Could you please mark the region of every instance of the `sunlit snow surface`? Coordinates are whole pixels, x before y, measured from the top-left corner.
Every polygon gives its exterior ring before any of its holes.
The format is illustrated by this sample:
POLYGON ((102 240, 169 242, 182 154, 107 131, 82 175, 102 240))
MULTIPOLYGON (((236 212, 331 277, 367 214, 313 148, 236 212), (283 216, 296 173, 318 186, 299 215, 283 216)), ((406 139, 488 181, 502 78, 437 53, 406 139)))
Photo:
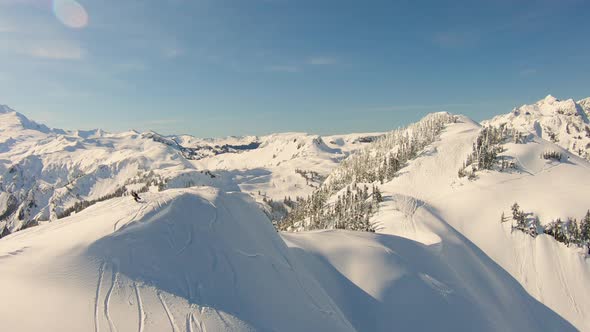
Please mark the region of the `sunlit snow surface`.
MULTIPOLYGON (((480 128, 478 124, 464 117, 447 128, 439 139, 408 164, 393 181, 380 186, 385 200, 372 220, 378 227, 378 234, 334 230, 297 233, 277 233, 253 199, 310 193, 314 188, 293 171, 297 168, 314 169, 325 175, 342 159, 359 147, 354 135, 321 138, 295 133, 266 136, 260 148, 246 153, 213 156, 197 161, 185 160, 171 147, 141 137, 139 133, 108 134, 100 131, 68 133, 52 130, 5 109, 0 136, 0 169, 4 175, 16 163, 46 182, 59 181, 59 167, 44 171, 48 165, 83 165, 90 172, 100 164, 114 165, 116 178, 100 171, 84 182, 84 197, 106 193, 120 181, 126 181, 137 170, 119 166, 130 165, 150 166, 173 178, 173 186, 181 187, 193 180, 199 188, 173 189, 142 194, 143 202, 138 204, 129 197, 115 198, 92 206, 75 215, 21 231, 0 239, 0 317, 3 331, 373 331, 409 330, 506 331, 549 331, 590 330, 590 261, 579 248, 569 248, 545 235, 534 238, 510 229, 509 223, 499 223, 502 212, 508 215, 515 200, 526 211, 534 212, 544 224, 558 217, 581 217, 589 207, 587 197, 590 186, 590 164, 559 146, 534 135, 524 144, 507 143, 503 154, 518 166, 509 172, 481 171, 475 181, 456 177, 480 128), (563 153, 562 163, 538 158, 547 149, 563 153), (213 179, 199 172, 205 168, 219 175, 213 179)), ((189 137, 178 137, 186 146, 205 142, 189 137)), ((0 197, 0 209, 8 204, 6 195, 0 197)))

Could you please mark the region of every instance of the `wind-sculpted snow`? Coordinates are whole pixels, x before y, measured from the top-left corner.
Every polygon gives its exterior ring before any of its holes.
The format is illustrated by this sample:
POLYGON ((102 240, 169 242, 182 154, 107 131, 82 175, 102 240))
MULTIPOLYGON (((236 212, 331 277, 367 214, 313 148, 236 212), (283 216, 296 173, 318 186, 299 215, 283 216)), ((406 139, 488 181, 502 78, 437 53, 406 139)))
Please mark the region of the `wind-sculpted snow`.
POLYGON ((585 249, 556 241, 550 234, 528 234, 508 217, 514 202, 544 226, 554 220, 583 216, 590 207, 587 196, 590 185, 590 165, 576 150, 584 140, 582 122, 587 121, 590 100, 560 102, 551 97, 490 122, 524 133, 525 140, 492 139, 491 158, 484 156, 477 138, 486 133, 479 124, 465 117, 441 113, 428 116, 445 120, 412 125, 394 135, 362 134, 323 136, 295 133, 204 140, 189 136, 166 136, 132 131, 114 134, 99 130, 65 131, 44 127, 7 108, 0 107, 0 292, 0 330, 13 331, 366 331, 416 330, 551 331, 590 330, 590 259, 585 249), (346 219, 366 224, 377 233, 336 230, 278 234, 260 207, 280 206, 284 214, 296 206, 297 197, 308 195, 323 187, 327 206, 347 205, 346 219), (457 176, 466 160, 477 161, 478 171, 468 178, 457 176), (186 153, 205 150, 219 151, 195 161, 186 153), (126 194, 139 191, 139 204, 126 194), (499 160, 509 162, 510 167, 496 167, 499 160), (333 192, 324 189, 334 183, 333 192))
POLYGON ((135 203, 130 197, 118 198, 97 204, 74 216, 8 236, 0 242, 0 291, 8 301, 0 301, 0 318, 4 330, 17 331, 311 331, 390 331, 392 327, 408 330, 551 330, 568 331, 574 328, 562 318, 529 296, 520 285, 472 244, 425 209, 419 207, 415 212, 442 241, 428 245, 395 236, 339 231, 284 235, 291 248, 287 247, 256 204, 243 194, 219 192, 216 188, 171 190, 143 195, 144 203, 135 203))
MULTIPOLYGON (((506 142, 500 155, 514 161, 516 168, 503 171, 499 169, 479 171, 476 179, 459 178, 456 173, 473 149, 473 144, 481 129, 479 125, 461 116, 458 123, 451 125, 428 150, 409 164, 402 174, 381 187, 384 201, 372 221, 380 226, 379 232, 396 235, 433 246, 439 241, 444 245, 449 238, 439 231, 432 231, 432 222, 423 215, 407 212, 414 210, 406 206, 418 206, 417 212, 428 210, 439 220, 440 227, 451 227, 467 239, 484 252, 521 284, 528 293, 581 330, 590 330, 590 260, 584 250, 575 246, 569 247, 544 234, 534 237, 513 229, 510 222, 502 222, 501 214, 510 215, 510 207, 515 201, 546 223, 559 217, 565 220, 568 216, 583 216, 590 207, 587 196, 590 185, 590 164, 583 159, 554 144, 532 134, 524 143, 506 142), (559 151, 563 156, 561 161, 540 158, 545 151, 559 151), (408 200, 414 200, 417 204, 408 204, 408 200)), ((542 325, 538 330, 561 330, 542 325)), ((529 311, 514 310, 523 315, 529 311)))
POLYGON ((387 234, 379 234, 344 231, 322 231, 284 234, 283 236, 296 255, 306 264, 358 331, 389 331, 393 328, 406 331, 575 331, 574 327, 563 318, 530 296, 517 281, 470 242, 434 215, 426 207, 420 206, 414 215, 426 228, 414 234, 422 238, 434 236, 441 241, 427 245, 421 242, 387 234))
POLYGON ((319 284, 292 255, 268 220, 255 203, 241 193, 224 193, 212 188, 171 190, 161 193, 144 195, 145 203, 138 204, 128 197, 114 199, 94 206, 75 216, 7 236, 0 244, 0 290, 5 300, 0 305, 0 318, 3 330, 12 331, 319 331, 351 331, 355 330, 319 284))

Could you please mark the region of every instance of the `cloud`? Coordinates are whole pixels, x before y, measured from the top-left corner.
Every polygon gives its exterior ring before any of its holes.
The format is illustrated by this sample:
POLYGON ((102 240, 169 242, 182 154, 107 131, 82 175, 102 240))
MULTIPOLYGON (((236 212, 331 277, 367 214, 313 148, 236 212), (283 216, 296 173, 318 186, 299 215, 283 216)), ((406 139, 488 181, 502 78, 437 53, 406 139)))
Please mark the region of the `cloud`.
POLYGON ((24 51, 27 55, 37 58, 56 60, 79 60, 84 57, 86 52, 81 48, 77 46, 71 45, 41 45, 29 48, 24 51))
POLYGON ((164 56, 168 58, 176 58, 185 54, 184 50, 178 47, 167 47, 169 48, 164 48, 163 51, 164 56))
POLYGON ((43 3, 43 1, 37 0, 0 0, 0 5, 7 5, 5 6, 14 5, 39 5, 43 3))
POLYGON ((300 71, 299 67, 290 65, 271 65, 273 66, 268 66, 264 67, 265 71, 274 72, 275 72, 295 73, 300 71))
POLYGON ((534 75, 538 72, 537 69, 533 68, 527 68, 529 69, 524 69, 519 72, 520 75, 523 76, 530 76, 534 75))
POLYGON ((0 33, 4 33, 15 32, 16 30, 16 28, 10 25, 0 24, 0 33))
POLYGON ((385 106, 366 108, 361 111, 368 112, 386 112, 419 110, 426 111, 445 111, 455 109, 467 108, 472 107, 486 105, 489 103, 483 102, 475 102, 473 103, 451 103, 429 104, 418 104, 396 105, 385 106))
POLYGON ((338 60, 332 57, 319 56, 317 57, 312 57, 308 59, 307 63, 311 65, 332 65, 337 64, 338 60))

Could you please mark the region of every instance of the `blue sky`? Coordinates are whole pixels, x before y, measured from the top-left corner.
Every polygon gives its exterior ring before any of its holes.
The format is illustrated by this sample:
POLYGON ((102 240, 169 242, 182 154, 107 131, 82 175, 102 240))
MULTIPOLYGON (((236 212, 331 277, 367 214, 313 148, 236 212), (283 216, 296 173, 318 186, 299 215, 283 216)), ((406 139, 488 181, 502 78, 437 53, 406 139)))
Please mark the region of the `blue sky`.
POLYGON ((418 119, 429 112, 446 111, 465 114, 479 120, 510 111, 515 106, 536 101, 550 93, 561 99, 590 97, 590 27, 588 20, 590 2, 582 0, 375 1, 289 0, 85 0, 0 0, 0 104, 7 104, 33 119, 55 127, 70 129, 102 128, 113 131, 135 128, 140 130, 151 129, 164 133, 185 133, 201 136, 260 134, 282 131, 303 131, 321 134, 388 130, 418 119))

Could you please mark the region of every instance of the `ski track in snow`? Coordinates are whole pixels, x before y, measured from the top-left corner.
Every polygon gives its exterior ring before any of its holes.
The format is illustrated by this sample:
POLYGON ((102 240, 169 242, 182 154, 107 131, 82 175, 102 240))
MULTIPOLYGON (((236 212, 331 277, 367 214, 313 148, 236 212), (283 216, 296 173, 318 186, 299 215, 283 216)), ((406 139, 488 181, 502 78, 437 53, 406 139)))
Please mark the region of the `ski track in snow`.
POLYGON ((218 219, 218 210, 216 206, 213 203, 209 202, 209 204, 213 207, 214 211, 214 218, 210 221, 209 226, 210 230, 212 230, 215 223, 217 223, 218 219))
POLYGON ((192 325, 191 316, 189 312, 186 316, 186 331, 191 332, 193 332, 192 325))
POLYGON ((138 310, 138 317, 139 321, 138 326, 138 332, 143 332, 144 324, 146 317, 145 310, 144 312, 140 291, 136 282, 133 282, 137 300, 138 310))
POLYGON ((157 295, 165 311, 171 326, 173 332, 180 331, 178 327, 175 322, 174 318, 172 314, 160 292, 157 292, 157 295))
POLYGON ((117 330, 115 325, 111 317, 110 316, 110 312, 109 307, 111 296, 117 281, 117 274, 115 269, 113 268, 112 272, 112 276, 111 285, 106 295, 104 302, 104 311, 105 317, 106 317, 109 324, 110 330, 112 332, 116 332, 117 330))
POLYGON ((258 253, 250 254, 243 251, 239 249, 235 249, 236 252, 244 256, 251 258, 262 257, 263 255, 258 253))
POLYGON ((95 332, 99 332, 99 300, 100 296, 101 284, 103 279, 104 269, 106 263, 102 262, 99 268, 99 274, 97 283, 95 299, 95 303, 94 318, 95 332))
MULTIPOLYGON (((149 205, 147 203, 143 203, 137 210, 133 216, 127 220, 125 224, 127 224, 132 221, 136 219, 139 215, 147 209, 149 205)), ((125 218, 120 218, 122 219, 117 220, 114 225, 113 228, 113 232, 117 232, 116 231, 121 228, 118 228, 118 224, 125 218)))
POLYGON ((561 261, 561 259, 556 259, 557 263, 559 267, 558 271, 558 275, 562 288, 569 299, 575 311, 579 314, 581 314, 581 312, 574 298, 571 294, 568 283, 565 281, 565 277, 563 273, 563 267, 561 261))
MULTIPOLYGON (((186 317, 186 331, 188 332, 192 332, 193 330, 193 324, 197 327, 199 332, 205 332, 207 331, 203 324, 201 320, 200 320, 195 317, 193 309, 194 307, 195 306, 191 305, 190 310, 187 314, 186 317)), ((198 308, 197 306, 197 310, 198 312, 198 308)))
POLYGON ((193 237, 194 227, 191 225, 190 229, 187 236, 187 239, 184 244, 182 248, 176 252, 176 256, 178 256, 184 252, 192 243, 193 241, 193 237))

